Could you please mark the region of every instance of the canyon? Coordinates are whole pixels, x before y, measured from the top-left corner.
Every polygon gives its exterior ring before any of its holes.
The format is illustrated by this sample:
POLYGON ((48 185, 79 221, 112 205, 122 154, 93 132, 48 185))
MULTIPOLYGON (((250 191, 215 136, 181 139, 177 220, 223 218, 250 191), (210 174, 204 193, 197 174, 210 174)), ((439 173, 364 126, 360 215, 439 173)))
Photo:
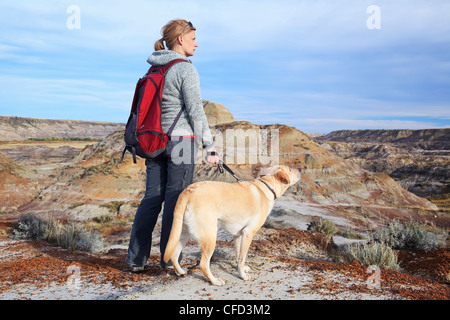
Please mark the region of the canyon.
MULTIPOLYGON (((439 208, 431 201, 407 190, 410 185, 406 181, 408 177, 396 181, 392 176, 415 161, 408 152, 389 162, 383 162, 386 157, 381 151, 396 150, 397 146, 383 146, 360 157, 356 145, 363 144, 356 139, 353 145, 347 142, 331 142, 330 135, 314 139, 298 129, 281 124, 261 125, 236 120, 223 105, 205 100, 204 105, 214 135, 224 137, 232 130, 246 135, 244 151, 252 148, 251 144, 262 145, 272 152, 267 132, 277 132, 278 145, 272 156, 277 163, 301 168, 303 175, 301 181, 290 189, 276 205, 270 219, 276 226, 305 228, 307 224, 318 217, 329 218, 339 226, 365 232, 372 230, 394 218, 405 219, 411 217, 416 220, 444 227, 449 225, 448 212, 439 208)), ((0 146, 0 178, 1 184, 0 219, 12 219, 26 212, 46 213, 59 218, 81 220, 91 219, 108 214, 108 203, 120 203, 116 213, 122 215, 133 215, 145 189, 145 165, 142 158, 134 165, 130 155, 121 164, 120 157, 124 146, 123 137, 124 124, 110 124, 78 121, 50 120, 39 123, 35 120, 1 117, 1 129, 10 134, 1 140, 15 139, 15 141, 3 141, 0 146), (30 138, 71 138, 87 137, 99 140, 85 141, 29 141, 30 138), (21 133, 22 142, 11 131, 31 127, 35 128, 28 135, 21 133)), ((429 132, 428 136, 423 135, 414 148, 427 146, 427 150, 413 154, 427 162, 429 152, 435 151, 439 154, 447 152, 446 140, 441 138, 441 132, 429 132)), ((195 173, 195 181, 205 180, 236 181, 227 173, 221 174, 217 167, 203 163, 204 155, 200 152, 195 173)), ((271 164, 266 164, 234 161, 226 163, 244 180, 257 178, 262 168, 271 164)), ((230 161, 229 153, 239 153, 238 149, 229 147, 239 143, 220 140, 216 141, 219 154, 230 161)), ((443 180, 447 179, 448 157, 433 159, 437 163, 442 160, 443 180)), ((392 138, 392 131, 377 134, 392 138)), ((341 141, 356 136, 351 134, 341 141)), ((405 139, 397 134, 396 139, 405 139)))
POLYGON ((423 130, 348 130, 336 131, 317 138, 322 147, 372 172, 382 172, 387 174, 399 183, 402 187, 419 196, 431 199, 448 208, 450 196, 450 129, 425 129, 423 130))

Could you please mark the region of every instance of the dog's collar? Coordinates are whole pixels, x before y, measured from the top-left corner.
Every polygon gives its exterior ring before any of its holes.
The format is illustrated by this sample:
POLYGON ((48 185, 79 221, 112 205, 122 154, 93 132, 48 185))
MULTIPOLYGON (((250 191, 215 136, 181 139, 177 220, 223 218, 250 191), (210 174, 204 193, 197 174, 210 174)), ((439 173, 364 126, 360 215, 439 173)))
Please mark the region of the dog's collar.
POLYGON ((277 198, 277 196, 274 190, 273 189, 268 183, 261 179, 258 180, 260 181, 272 192, 274 196, 274 200, 278 199, 277 198))

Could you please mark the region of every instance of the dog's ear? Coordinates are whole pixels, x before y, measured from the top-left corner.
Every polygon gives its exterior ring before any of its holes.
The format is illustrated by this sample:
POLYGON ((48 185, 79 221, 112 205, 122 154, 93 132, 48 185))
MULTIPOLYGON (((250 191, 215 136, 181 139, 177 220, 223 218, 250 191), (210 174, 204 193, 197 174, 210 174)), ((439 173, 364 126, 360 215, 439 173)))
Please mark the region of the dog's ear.
POLYGON ((286 184, 286 185, 290 183, 290 178, 289 174, 287 174, 284 170, 280 168, 277 172, 275 176, 281 183, 286 184))
POLYGON ((279 167, 262 167, 260 171, 260 177, 263 177, 267 175, 274 175, 276 172, 278 168, 279 167))

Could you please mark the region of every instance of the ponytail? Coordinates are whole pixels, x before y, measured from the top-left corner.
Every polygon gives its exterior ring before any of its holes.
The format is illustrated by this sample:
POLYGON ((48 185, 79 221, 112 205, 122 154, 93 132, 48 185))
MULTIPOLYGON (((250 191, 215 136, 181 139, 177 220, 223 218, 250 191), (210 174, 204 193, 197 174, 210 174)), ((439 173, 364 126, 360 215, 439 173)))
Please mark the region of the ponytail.
POLYGON ((156 51, 164 50, 165 49, 164 42, 164 38, 160 38, 162 39, 157 40, 154 45, 155 52, 156 51))

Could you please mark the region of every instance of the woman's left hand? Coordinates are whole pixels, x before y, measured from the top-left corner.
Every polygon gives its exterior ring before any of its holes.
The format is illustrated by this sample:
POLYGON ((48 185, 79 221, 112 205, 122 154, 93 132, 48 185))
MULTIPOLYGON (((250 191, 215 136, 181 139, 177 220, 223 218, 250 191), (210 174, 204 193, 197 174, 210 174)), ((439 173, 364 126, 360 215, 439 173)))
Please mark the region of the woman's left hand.
POLYGON ((207 154, 206 161, 211 164, 218 164, 219 162, 219 158, 217 154, 216 148, 211 148, 206 150, 207 152, 207 154), (211 153, 213 153, 213 155, 208 155, 211 153))

